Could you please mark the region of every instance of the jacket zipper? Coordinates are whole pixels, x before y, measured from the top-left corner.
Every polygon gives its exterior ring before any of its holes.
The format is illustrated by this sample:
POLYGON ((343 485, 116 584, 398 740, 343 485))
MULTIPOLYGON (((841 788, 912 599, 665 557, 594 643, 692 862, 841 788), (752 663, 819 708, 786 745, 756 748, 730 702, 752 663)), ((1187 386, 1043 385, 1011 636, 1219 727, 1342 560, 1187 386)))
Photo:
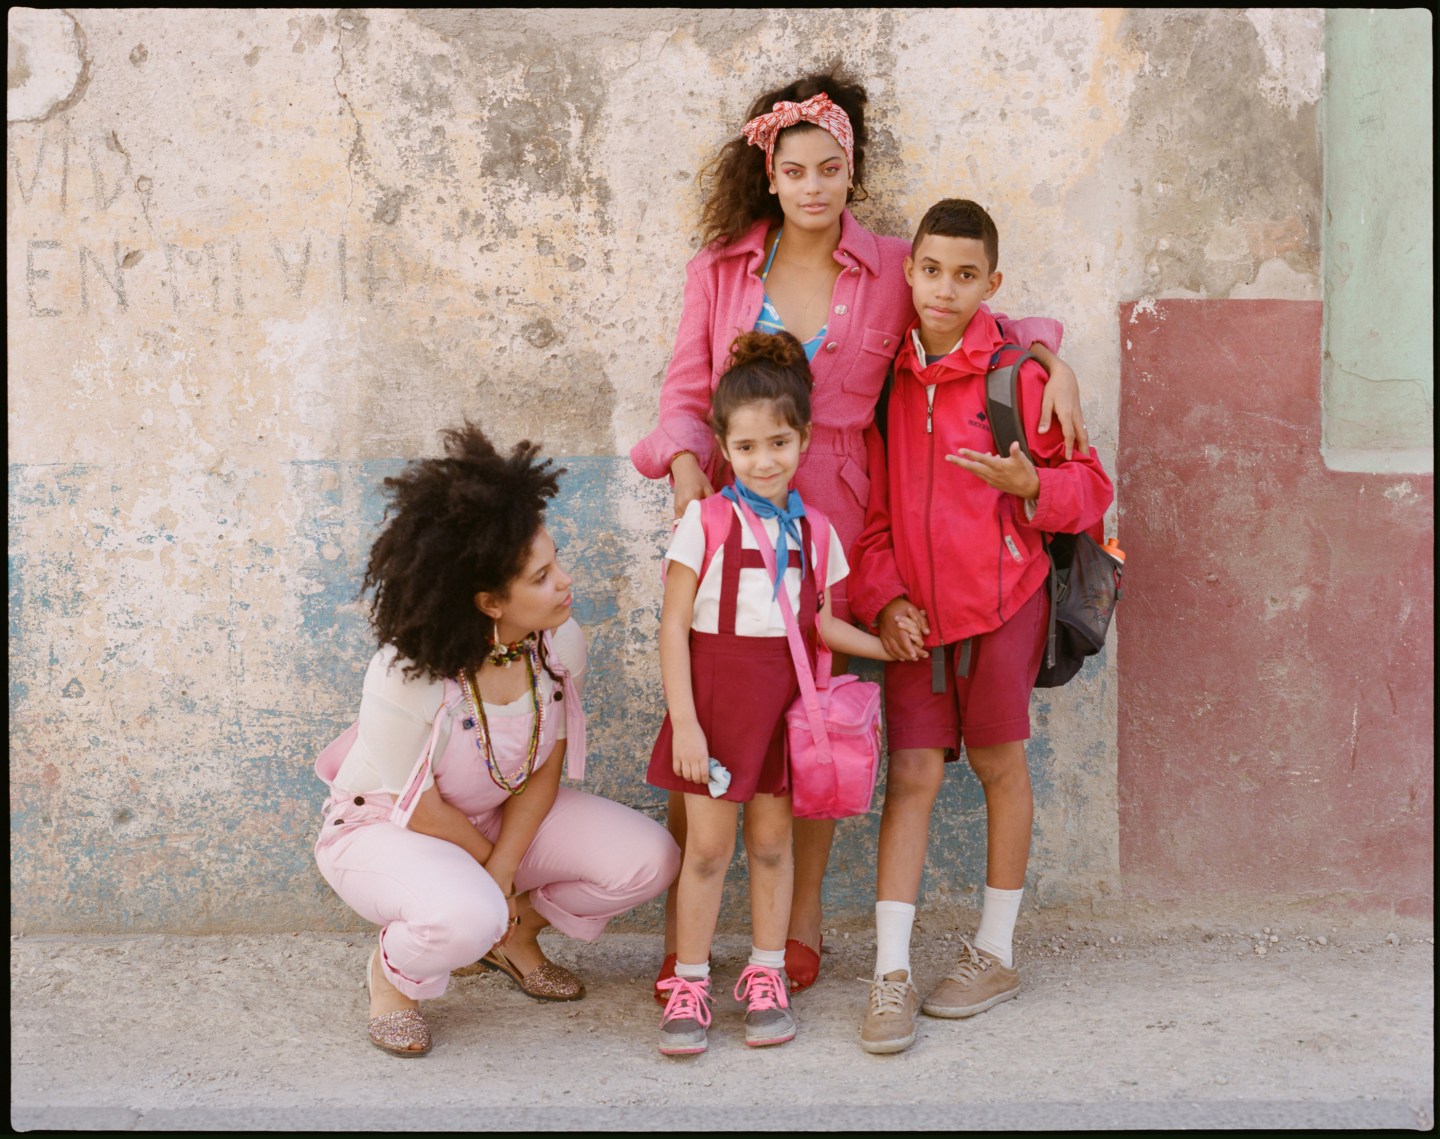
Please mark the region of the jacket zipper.
MULTIPOLYGON (((927 487, 925 521, 927 536, 933 536, 932 512, 934 480, 934 456, 933 413, 935 385, 927 385, 927 413, 926 422, 927 444, 927 487)), ((942 647, 944 643, 938 611, 938 582, 935 564, 934 541, 930 539, 927 543, 929 566, 929 614, 932 631, 939 637, 942 647)))

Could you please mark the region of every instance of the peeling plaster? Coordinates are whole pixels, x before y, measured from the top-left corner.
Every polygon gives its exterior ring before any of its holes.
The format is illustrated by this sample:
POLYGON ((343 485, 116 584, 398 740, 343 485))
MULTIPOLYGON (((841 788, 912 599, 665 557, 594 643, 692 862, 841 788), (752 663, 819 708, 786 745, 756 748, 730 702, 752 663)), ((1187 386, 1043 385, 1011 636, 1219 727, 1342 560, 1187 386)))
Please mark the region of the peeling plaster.
POLYGON ((1245 15, 1259 35, 1268 70, 1258 81, 1258 91, 1276 106, 1284 107, 1293 117, 1301 107, 1318 103, 1323 90, 1325 59, 1323 47, 1324 9, 1308 9, 1309 19, 1299 20, 1294 18, 1299 10, 1261 9, 1245 9, 1245 15))
POLYGON ((83 97, 88 83, 91 63, 83 30, 74 18, 64 10, 11 7, 7 13, 7 122, 31 122, 49 120, 71 107, 83 97))

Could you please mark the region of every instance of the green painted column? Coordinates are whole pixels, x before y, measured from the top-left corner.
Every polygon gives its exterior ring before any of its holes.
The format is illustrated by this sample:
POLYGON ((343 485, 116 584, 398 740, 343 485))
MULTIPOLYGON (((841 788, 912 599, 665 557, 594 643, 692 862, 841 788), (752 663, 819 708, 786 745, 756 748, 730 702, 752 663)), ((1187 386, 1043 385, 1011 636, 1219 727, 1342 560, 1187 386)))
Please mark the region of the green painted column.
POLYGON ((1325 305, 1324 432, 1326 463, 1336 469, 1433 472, 1433 70, 1432 15, 1426 10, 1329 9, 1326 24, 1324 293, 1325 305))

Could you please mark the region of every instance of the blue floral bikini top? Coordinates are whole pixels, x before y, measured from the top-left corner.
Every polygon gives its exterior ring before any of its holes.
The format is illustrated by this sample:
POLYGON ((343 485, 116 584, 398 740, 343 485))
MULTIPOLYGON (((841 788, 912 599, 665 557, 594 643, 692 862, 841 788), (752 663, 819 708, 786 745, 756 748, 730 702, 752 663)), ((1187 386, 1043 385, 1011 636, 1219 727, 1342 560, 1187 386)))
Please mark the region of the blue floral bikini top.
MULTIPOLYGON (((766 292, 763 298, 761 311, 754 326, 755 330, 772 334, 787 330, 766 292)), ((809 340, 802 345, 808 360, 812 361, 824 340, 828 330, 828 322, 809 340)), ((762 272, 762 281, 767 278, 783 231, 783 225, 771 249, 762 272)))

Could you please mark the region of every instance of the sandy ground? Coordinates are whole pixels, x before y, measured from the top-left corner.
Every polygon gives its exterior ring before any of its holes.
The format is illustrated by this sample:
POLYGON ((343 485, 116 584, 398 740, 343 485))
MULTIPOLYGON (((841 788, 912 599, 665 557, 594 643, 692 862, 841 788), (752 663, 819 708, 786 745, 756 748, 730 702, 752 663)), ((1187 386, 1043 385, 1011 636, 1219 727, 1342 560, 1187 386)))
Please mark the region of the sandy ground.
MULTIPOLYGON (((1434 1114, 1433 924, 1288 910, 1219 919, 1116 909, 1104 914, 1050 910, 1023 916, 1016 940, 1023 995, 970 1021, 921 1020, 918 1043, 903 1055, 869 1057, 856 1042, 873 950, 872 931, 859 923, 828 933, 821 981, 796 1001, 800 1035, 783 1048, 746 1049, 735 1002, 721 999, 706 1056, 667 1060, 654 1049, 659 1010, 647 994, 657 955, 655 937, 618 933, 588 946, 545 934, 550 955, 584 976, 590 995, 572 1004, 537 1004, 494 973, 456 978, 444 997, 425 1004, 437 1044, 429 1057, 407 1061, 384 1054, 365 1041, 364 968, 371 942, 366 934, 11 939, 11 1123, 15 1129, 412 1130, 871 1130, 1265 1127, 1431 1128, 1434 1114)), ((943 975, 970 914, 925 912, 913 964, 922 985, 943 975)), ((728 994, 749 946, 733 935, 716 945, 717 988, 728 994)))

